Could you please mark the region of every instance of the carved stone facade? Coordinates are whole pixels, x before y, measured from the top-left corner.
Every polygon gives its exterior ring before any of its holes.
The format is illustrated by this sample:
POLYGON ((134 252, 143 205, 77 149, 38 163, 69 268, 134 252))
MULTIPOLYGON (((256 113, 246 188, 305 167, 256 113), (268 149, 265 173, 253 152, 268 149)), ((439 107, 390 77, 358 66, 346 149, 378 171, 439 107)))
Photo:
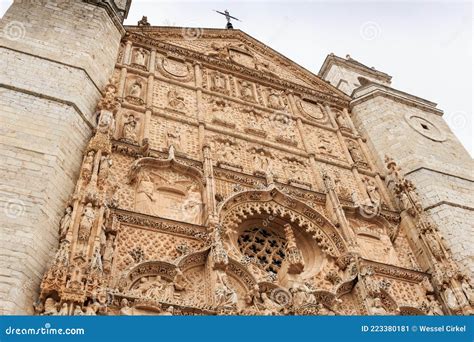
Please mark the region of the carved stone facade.
POLYGON ((185 39, 180 28, 150 27, 145 18, 140 25, 127 27, 118 54, 113 77, 103 91, 95 112, 96 128, 84 151, 79 177, 57 228, 59 241, 54 259, 43 276, 34 310, 41 315, 402 315, 422 314, 431 315, 472 313, 472 289, 469 276, 458 268, 433 221, 421 209, 414 185, 403 177, 394 160, 387 159, 387 169, 379 167, 353 121, 347 95, 240 31, 207 29, 196 39, 185 39))

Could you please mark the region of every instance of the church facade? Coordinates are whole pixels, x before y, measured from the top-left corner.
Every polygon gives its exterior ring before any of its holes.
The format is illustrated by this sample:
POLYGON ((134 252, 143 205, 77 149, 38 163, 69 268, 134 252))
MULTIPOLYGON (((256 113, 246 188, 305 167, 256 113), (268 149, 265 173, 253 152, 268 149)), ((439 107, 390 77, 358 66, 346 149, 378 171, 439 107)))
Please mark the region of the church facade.
MULTIPOLYGON (((21 40, 2 35, 1 48, 9 67, 0 94, 8 128, 5 153, 9 158, 9 178, 32 182, 4 184, 1 192, 15 197, 6 203, 1 246, 11 263, 1 265, 3 281, 0 298, 6 313, 30 313, 45 315, 462 315, 473 313, 472 256, 468 243, 472 236, 472 160, 450 131, 435 104, 391 88, 389 76, 352 59, 329 55, 317 76, 238 29, 199 29, 150 26, 145 16, 136 26, 121 26, 131 2, 65 2, 56 0, 34 6, 43 30, 27 30, 21 40), (61 26, 83 44, 74 45, 45 36, 51 27, 61 26), (20 78, 14 70, 32 68, 20 78), (71 22, 79 19, 88 22, 79 28, 71 22), (61 22, 50 14, 64 13, 61 22), (437 150, 432 159, 427 151, 437 150)), ((28 28, 38 24, 21 18, 27 9, 20 0, 7 11, 1 26, 17 22, 28 28)))

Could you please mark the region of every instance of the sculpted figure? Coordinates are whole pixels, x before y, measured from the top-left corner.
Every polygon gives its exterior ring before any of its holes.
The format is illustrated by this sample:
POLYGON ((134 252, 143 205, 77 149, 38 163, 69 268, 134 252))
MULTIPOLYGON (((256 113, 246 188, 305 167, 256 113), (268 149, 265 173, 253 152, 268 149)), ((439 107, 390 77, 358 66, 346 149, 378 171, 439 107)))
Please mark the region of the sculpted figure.
POLYGON ((246 303, 246 304, 256 306, 254 307, 258 308, 258 305, 262 303, 261 293, 260 292, 259 285, 257 284, 255 284, 253 288, 247 292, 244 299, 246 303))
POLYGON ((428 295, 427 297, 428 301, 427 306, 428 315, 442 316, 444 314, 438 302, 433 295, 428 295))
POLYGON ((457 310, 459 308, 459 304, 455 295, 452 289, 446 284, 443 285, 445 299, 447 304, 449 308, 453 310, 457 310))
POLYGON ((172 88, 168 93, 168 100, 169 106, 178 110, 183 110, 185 107, 184 97, 180 95, 179 95, 178 91, 174 88, 172 88))
POLYGON ((129 95, 136 98, 140 98, 141 97, 142 87, 141 83, 139 81, 135 81, 131 86, 129 91, 129 95))
POLYGON ((60 316, 67 316, 68 314, 68 305, 67 303, 63 303, 60 310, 58 314, 60 316))
POLYGON ((254 169, 256 172, 260 172, 265 173, 270 170, 271 163, 270 162, 268 158, 263 151, 259 151, 261 152, 256 152, 253 159, 254 163, 254 169))
POLYGON ((265 315, 275 315, 279 313, 283 308, 282 306, 270 299, 266 293, 262 293, 261 296, 263 303, 263 305, 265 309, 263 313, 265 315))
POLYGON ((358 147, 357 143, 351 140, 348 140, 348 147, 351 157, 356 164, 359 163, 364 163, 364 158, 361 153, 358 147))
POLYGON ((82 240, 87 240, 89 237, 89 235, 95 219, 95 214, 94 207, 93 209, 91 202, 87 203, 83 210, 82 216, 80 221, 79 230, 79 239, 82 240))
POLYGON ((343 113, 339 111, 337 111, 336 116, 336 120, 339 126, 339 127, 343 128, 350 129, 350 126, 345 117, 343 113))
POLYGON ((89 180, 92 174, 94 159, 95 152, 93 151, 89 151, 86 156, 83 163, 82 168, 83 175, 86 180, 89 180))
POLYGON ((190 285, 190 281, 188 279, 179 268, 176 270, 176 274, 174 277, 173 281, 174 289, 177 291, 184 291, 190 285))
POLYGON ((387 312, 383 306, 380 298, 377 297, 373 299, 373 302, 371 306, 371 310, 370 310, 372 315, 387 315, 387 312))
POLYGON ((112 160, 110 159, 106 156, 101 156, 100 166, 99 171, 98 177, 100 181, 105 182, 106 179, 108 178, 109 170, 112 164, 112 160))
POLYGON ((107 238, 105 249, 103 255, 103 263, 104 271, 109 272, 110 272, 111 267, 111 263, 113 255, 114 247, 114 242, 115 236, 113 235, 109 235, 108 240, 107 238))
POLYGON ((224 91, 226 87, 225 85, 225 81, 223 77, 219 74, 216 73, 213 78, 214 84, 215 89, 219 91, 224 91))
POLYGON ((302 306, 306 304, 312 304, 316 303, 316 299, 314 295, 312 290, 305 284, 294 284, 290 291, 293 295, 293 305, 296 307, 302 306))
POLYGON ((84 314, 84 313, 81 307, 79 306, 81 305, 76 305, 74 309, 73 314, 75 316, 83 316, 84 314))
POLYGON ((150 177, 146 174, 144 174, 140 181, 137 189, 136 200, 135 204, 137 209, 146 214, 152 215, 154 211, 154 204, 156 201, 155 192, 154 194, 155 189, 154 184, 150 179, 150 177))
POLYGON ((67 233, 71 224, 72 207, 70 206, 68 206, 65 211, 65 213, 61 220, 60 221, 60 241, 61 241, 66 238, 67 233))
POLYGON ((241 87, 241 96, 246 100, 253 100, 253 98, 252 85, 246 82, 242 82, 241 87))
POLYGON ((228 307, 234 307, 237 303, 237 294, 234 289, 230 285, 227 276, 223 271, 217 271, 217 282, 216 286, 215 293, 216 302, 217 306, 228 307))
POLYGON ((138 48, 140 49, 135 50, 135 62, 136 64, 144 66, 145 64, 145 58, 146 54, 143 48, 138 48))
POLYGON ((373 180, 366 178, 365 180, 366 190, 372 203, 377 206, 381 203, 380 193, 379 195, 378 189, 373 180))
POLYGON ((57 307, 57 303, 54 298, 48 297, 45 302, 44 307, 44 311, 43 315, 56 315, 58 314, 57 307))
POLYGON ((195 184, 194 184, 189 187, 186 197, 183 203, 183 208, 182 208, 186 218, 189 223, 197 224, 201 224, 201 209, 202 205, 200 192, 195 184))
POLYGON ((221 145, 219 149, 217 149, 217 158, 219 161, 226 162, 231 162, 234 160, 235 154, 230 143, 230 142, 227 141, 221 145))
POLYGON ((278 94, 274 93, 270 93, 268 96, 268 107, 275 109, 281 109, 280 98, 278 94))
POLYGON ((115 120, 113 115, 110 111, 106 110, 102 110, 100 113, 99 122, 98 121, 97 131, 103 134, 105 134, 112 135, 114 130, 115 130, 115 120))
POLYGON ((123 126, 123 131, 122 135, 124 140, 132 143, 136 143, 138 141, 137 136, 137 121, 134 116, 134 115, 130 114, 127 119, 123 126))
POLYGON ((178 151, 182 151, 181 140, 180 132, 178 128, 177 128, 173 131, 169 130, 166 135, 167 145, 168 147, 172 146, 178 151))
POLYGON ((133 310, 129 305, 128 299, 124 298, 121 301, 121 305, 120 314, 123 315, 133 315, 133 310))

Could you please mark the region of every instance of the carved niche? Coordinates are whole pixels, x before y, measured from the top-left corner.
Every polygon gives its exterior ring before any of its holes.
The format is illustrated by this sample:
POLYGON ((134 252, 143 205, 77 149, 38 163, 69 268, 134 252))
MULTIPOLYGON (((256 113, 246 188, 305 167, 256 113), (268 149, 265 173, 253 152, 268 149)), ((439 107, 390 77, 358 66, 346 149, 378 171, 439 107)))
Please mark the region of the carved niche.
POLYGON ((198 170, 187 166, 182 165, 173 160, 161 160, 153 158, 141 158, 134 163, 130 177, 130 182, 135 184, 135 210, 145 214, 186 222, 199 225, 203 223, 204 205, 202 176, 198 170))

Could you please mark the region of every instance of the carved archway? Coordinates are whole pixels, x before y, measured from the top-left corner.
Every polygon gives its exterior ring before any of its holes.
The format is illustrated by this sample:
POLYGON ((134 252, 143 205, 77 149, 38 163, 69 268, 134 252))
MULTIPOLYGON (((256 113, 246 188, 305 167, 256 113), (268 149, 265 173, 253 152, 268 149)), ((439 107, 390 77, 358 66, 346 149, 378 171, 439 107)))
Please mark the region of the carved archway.
POLYGON ((263 214, 277 218, 283 218, 293 224, 296 230, 301 230, 311 235, 323 252, 332 257, 337 258, 347 252, 347 247, 342 237, 335 226, 325 217, 315 210, 303 203, 283 193, 276 188, 265 190, 254 190, 241 192, 229 198, 219 206, 218 210, 219 220, 224 229, 224 233, 234 230, 243 222, 251 216, 263 214))

